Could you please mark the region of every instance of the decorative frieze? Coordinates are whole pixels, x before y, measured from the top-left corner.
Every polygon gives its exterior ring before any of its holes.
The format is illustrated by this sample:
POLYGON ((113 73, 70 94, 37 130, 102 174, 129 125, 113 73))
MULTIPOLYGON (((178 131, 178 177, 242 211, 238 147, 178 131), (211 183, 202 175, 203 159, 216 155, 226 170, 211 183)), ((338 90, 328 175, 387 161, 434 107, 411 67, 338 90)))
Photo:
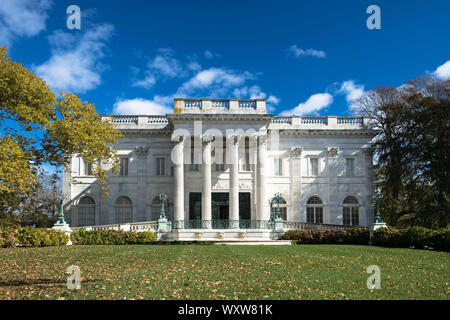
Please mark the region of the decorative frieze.
POLYGON ((294 147, 290 149, 290 154, 291 158, 300 158, 302 153, 302 148, 300 147, 294 147))
POLYGON ((147 156, 149 148, 150 147, 144 146, 136 146, 135 149, 135 151, 138 157, 143 157, 147 156))
POLYGON ((328 148, 326 152, 327 156, 327 157, 332 158, 337 157, 339 150, 337 147, 331 147, 329 148, 328 148))

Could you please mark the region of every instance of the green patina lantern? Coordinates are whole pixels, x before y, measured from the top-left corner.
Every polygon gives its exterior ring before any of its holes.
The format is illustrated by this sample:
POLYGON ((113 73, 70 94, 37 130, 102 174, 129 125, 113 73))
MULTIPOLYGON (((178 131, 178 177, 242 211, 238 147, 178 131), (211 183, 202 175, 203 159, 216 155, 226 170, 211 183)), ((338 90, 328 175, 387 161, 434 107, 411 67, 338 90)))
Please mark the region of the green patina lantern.
MULTIPOLYGON (((272 212, 273 205, 276 204, 277 204, 277 207, 275 213, 275 219, 279 219, 281 218, 280 203, 284 202, 283 201, 282 197, 281 197, 280 193, 277 193, 272 199, 270 202, 271 210, 272 212)), ((273 220, 273 216, 271 213, 270 218, 272 220, 273 220)))
POLYGON ((375 218, 375 223, 384 223, 384 222, 381 217, 379 207, 380 198, 381 197, 377 196, 376 203, 377 210, 375 218))
POLYGON ((66 225, 67 223, 65 220, 63 206, 64 199, 67 197, 62 193, 61 192, 58 196, 58 198, 60 202, 60 210, 58 218, 56 222, 57 225, 66 225))
POLYGON ((166 218, 165 209, 165 203, 167 203, 167 195, 164 193, 163 193, 159 195, 159 197, 161 202, 161 206, 160 219, 162 219, 166 218))

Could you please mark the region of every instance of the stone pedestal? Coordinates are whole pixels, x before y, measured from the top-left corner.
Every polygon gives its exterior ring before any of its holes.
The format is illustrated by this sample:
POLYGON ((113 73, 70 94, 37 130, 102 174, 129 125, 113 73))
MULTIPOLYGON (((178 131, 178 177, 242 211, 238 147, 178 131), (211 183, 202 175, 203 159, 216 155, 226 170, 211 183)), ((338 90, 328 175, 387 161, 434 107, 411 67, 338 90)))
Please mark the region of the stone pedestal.
POLYGON ((280 230, 284 229, 284 221, 280 218, 276 218, 274 223, 275 223, 274 229, 276 230, 280 230))
POLYGON ((369 242, 370 246, 372 244, 372 240, 374 231, 380 228, 387 227, 386 223, 382 222, 374 222, 374 223, 370 225, 369 229, 370 233, 370 238, 369 242))
POLYGON ((56 223, 52 228, 54 230, 60 231, 65 233, 65 234, 69 236, 69 240, 66 245, 72 245, 71 238, 70 240, 70 235, 72 231, 72 230, 69 225, 70 224, 64 223, 59 223, 61 224, 56 223))
POLYGON ((160 218, 158 221, 158 232, 168 232, 169 230, 168 226, 168 222, 166 218, 160 218))

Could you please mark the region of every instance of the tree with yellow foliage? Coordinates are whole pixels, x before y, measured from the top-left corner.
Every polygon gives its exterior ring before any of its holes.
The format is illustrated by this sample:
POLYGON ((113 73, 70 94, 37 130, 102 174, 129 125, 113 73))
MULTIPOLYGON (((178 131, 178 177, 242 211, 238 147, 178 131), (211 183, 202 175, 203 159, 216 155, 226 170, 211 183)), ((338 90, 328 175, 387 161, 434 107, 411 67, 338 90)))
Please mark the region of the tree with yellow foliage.
POLYGON ((10 58, 6 47, 0 47, 0 212, 10 212, 20 207, 19 199, 33 190, 37 182, 36 176, 39 166, 46 163, 56 166, 67 166, 70 162, 71 157, 76 154, 92 165, 93 173, 106 194, 108 189, 106 181, 108 169, 116 172, 119 160, 116 153, 115 145, 121 134, 109 121, 102 121, 93 104, 83 101, 73 93, 63 91, 58 97, 51 91, 43 79, 37 77, 34 73, 10 58))

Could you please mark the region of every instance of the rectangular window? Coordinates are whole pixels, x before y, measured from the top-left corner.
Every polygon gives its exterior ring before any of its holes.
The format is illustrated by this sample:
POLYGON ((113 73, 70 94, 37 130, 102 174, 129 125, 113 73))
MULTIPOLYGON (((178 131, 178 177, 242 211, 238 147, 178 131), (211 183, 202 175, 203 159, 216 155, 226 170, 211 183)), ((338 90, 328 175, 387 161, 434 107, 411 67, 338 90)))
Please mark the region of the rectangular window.
POLYGON ((196 156, 194 143, 194 139, 195 138, 191 137, 191 152, 190 171, 199 171, 199 163, 196 163, 196 156))
POLYGON ((355 176, 355 159, 353 158, 346 158, 346 175, 347 177, 351 177, 355 176))
POLYGON ((159 157, 161 158, 156 158, 156 175, 159 176, 164 176, 165 174, 165 158, 163 158, 159 157))
POLYGON ((310 173, 309 171, 309 176, 319 176, 319 159, 317 158, 310 158, 309 161, 309 167, 310 173))
POLYGON ((218 171, 225 171, 226 155, 226 139, 227 138, 223 137, 222 142, 222 150, 215 150, 214 156, 220 157, 221 156, 222 161, 217 161, 217 158, 216 161, 215 170, 218 171), (220 163, 217 163, 218 162, 220 163))
POLYGON ((274 161, 274 175, 278 176, 282 176, 283 169, 282 166, 283 165, 282 158, 275 158, 274 161))
POLYGON ((123 176, 127 176, 128 174, 128 158, 122 157, 124 158, 120 158, 120 175, 123 176))
POLYGON ((170 174, 173 178, 174 174, 174 168, 175 167, 171 166, 170 170, 170 174))
POLYGON ((92 174, 92 164, 86 161, 84 161, 84 175, 87 176, 91 176, 92 174))
POLYGON ((359 225, 359 208, 357 207, 343 207, 343 225, 355 226, 359 225))
POLYGON ((244 146, 244 162, 243 171, 250 171, 250 154, 249 141, 249 137, 245 137, 244 146))

